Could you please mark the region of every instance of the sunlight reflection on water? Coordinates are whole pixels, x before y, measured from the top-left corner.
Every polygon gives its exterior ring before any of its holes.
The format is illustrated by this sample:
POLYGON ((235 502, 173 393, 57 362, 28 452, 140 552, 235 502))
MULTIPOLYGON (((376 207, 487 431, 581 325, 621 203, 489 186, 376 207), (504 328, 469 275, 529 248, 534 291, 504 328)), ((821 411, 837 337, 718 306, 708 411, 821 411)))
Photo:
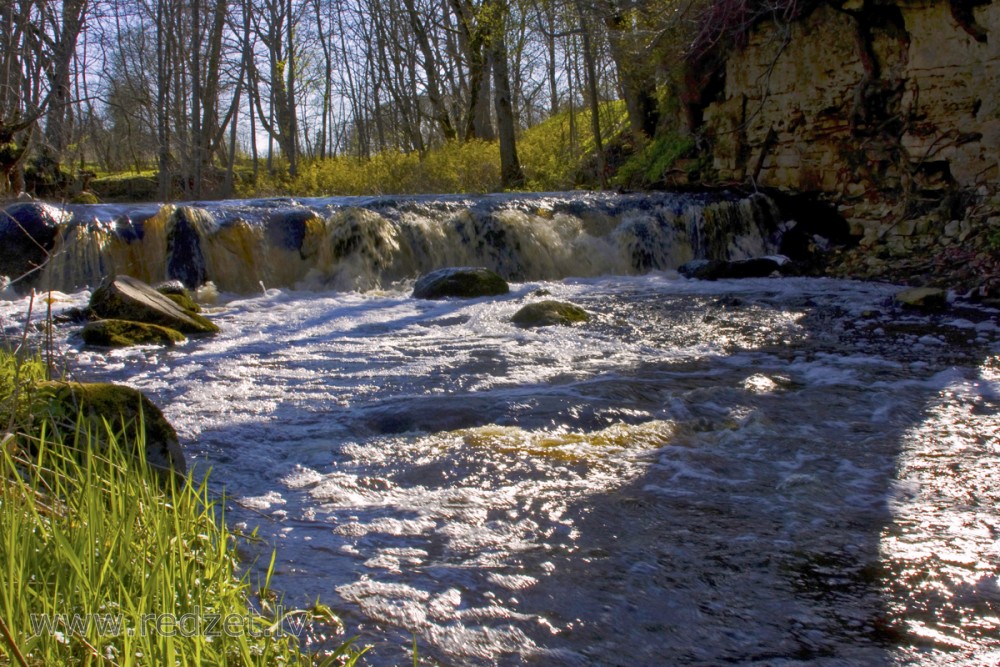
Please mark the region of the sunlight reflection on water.
MULTIPOLYGON (((210 314, 223 328, 221 335, 168 350, 149 348, 110 352, 84 348, 67 328, 60 342, 83 376, 126 382, 149 393, 177 427, 193 456, 236 501, 229 519, 257 526, 279 549, 276 584, 295 602, 309 604, 317 595, 342 613, 350 631, 375 644, 371 664, 402 664, 415 633, 422 656, 448 664, 782 664, 983 663, 1000 652, 1000 497, 1000 379, 995 312, 980 310, 929 316, 894 310, 889 286, 807 279, 690 282, 668 275, 525 283, 497 301, 423 302, 410 299, 404 288, 376 293, 268 292, 254 298, 225 298, 210 314), (517 329, 508 318, 539 289, 588 309, 593 321, 573 328, 517 329)), ((24 303, 3 304, 5 323, 13 322, 24 303)))

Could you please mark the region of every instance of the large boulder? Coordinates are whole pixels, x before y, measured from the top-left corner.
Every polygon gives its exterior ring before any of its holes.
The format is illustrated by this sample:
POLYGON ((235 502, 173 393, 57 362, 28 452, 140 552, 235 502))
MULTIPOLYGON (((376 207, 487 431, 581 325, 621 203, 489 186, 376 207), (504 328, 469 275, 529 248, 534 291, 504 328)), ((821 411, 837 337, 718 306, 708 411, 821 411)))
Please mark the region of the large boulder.
MULTIPOLYGON (((43 203, 33 202, 24 202, 9 206, 0 211, 0 274, 14 279, 26 274, 44 263, 55 244, 60 227, 68 223, 71 217, 66 211, 43 203)), ((29 278, 28 283, 35 282, 29 278)))
POLYGON ((571 325, 577 323, 589 321, 589 315, 585 310, 573 304, 554 300, 544 300, 525 305, 512 316, 512 322, 521 327, 535 327, 555 325, 571 325))
POLYGON ((185 340, 185 336, 176 330, 153 324, 125 320, 105 319, 92 322, 85 325, 81 333, 84 342, 90 345, 109 347, 124 347, 136 345, 162 345, 171 346, 185 340))
POLYGON ((416 282, 412 297, 424 299, 440 299, 450 297, 470 298, 501 295, 509 292, 509 287, 506 281, 493 271, 482 267, 455 267, 436 270, 423 276, 416 282))
POLYGON ((185 311, 170 299, 146 284, 129 276, 120 276, 106 280, 93 294, 90 301, 90 308, 99 318, 125 320, 154 324, 188 334, 214 333, 220 330, 217 326, 205 318, 195 313, 185 311))
POLYGON ((144 443, 145 459, 149 466, 160 472, 173 471, 180 475, 186 474, 187 464, 175 431, 159 409, 141 392, 130 387, 106 383, 89 383, 46 381, 37 385, 35 414, 49 420, 59 429, 68 434, 76 432, 79 418, 83 418, 98 443, 107 441, 100 436, 107 433, 104 425, 105 421, 117 438, 121 436, 121 441, 131 443, 144 443))

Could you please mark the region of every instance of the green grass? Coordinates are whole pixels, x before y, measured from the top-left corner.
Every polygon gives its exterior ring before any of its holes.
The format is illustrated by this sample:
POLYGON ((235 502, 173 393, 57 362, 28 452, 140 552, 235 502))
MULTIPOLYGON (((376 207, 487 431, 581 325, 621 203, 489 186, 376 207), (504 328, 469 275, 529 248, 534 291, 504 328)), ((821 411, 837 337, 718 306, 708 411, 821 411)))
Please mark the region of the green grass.
POLYGON ((619 169, 614 180, 615 184, 625 187, 638 188, 660 185, 668 173, 678 160, 689 155, 695 146, 692 138, 674 133, 667 133, 647 143, 644 148, 631 156, 619 169))
POLYGON ((0 451, 0 665, 278 665, 353 664, 359 653, 347 644, 329 656, 311 656, 302 651, 299 636, 278 631, 282 621, 303 621, 314 637, 331 633, 338 622, 327 607, 281 612, 269 590, 270 570, 256 592, 259 615, 250 606, 255 594, 247 573, 240 574, 235 537, 226 529, 221 502, 212 497, 206 479, 158 477, 127 452, 144 451, 141 441, 130 446, 118 441, 117 428, 107 422, 96 428, 79 418, 75 429, 53 432, 44 422, 28 424, 23 407, 32 380, 46 377, 44 361, 0 351, 0 412, 7 424, 0 451), (211 633, 208 625, 218 618, 219 622, 211 633))

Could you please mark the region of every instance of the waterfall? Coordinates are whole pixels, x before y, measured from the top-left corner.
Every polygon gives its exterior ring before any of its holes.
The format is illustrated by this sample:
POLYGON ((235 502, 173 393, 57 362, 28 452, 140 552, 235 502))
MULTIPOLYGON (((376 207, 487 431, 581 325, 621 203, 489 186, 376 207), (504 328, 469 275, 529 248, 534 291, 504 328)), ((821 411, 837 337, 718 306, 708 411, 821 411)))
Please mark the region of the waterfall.
MULTIPOLYGON (((443 266, 476 265, 493 269, 509 280, 518 281, 638 273, 675 268, 692 259, 739 259, 776 252, 781 221, 774 203, 764 195, 647 193, 643 194, 567 193, 559 194, 375 198, 282 199, 210 202, 187 205, 121 205, 65 206, 55 228, 44 267, 19 284, 66 291, 95 286, 108 274, 127 274, 151 283, 174 278, 193 288, 210 281, 224 292, 247 293, 266 287, 348 290, 377 289, 443 266)), ((0 236, 23 235, 34 205, 19 204, 6 209, 0 236)), ((0 269, 15 278, 21 274, 7 262, 0 269)))

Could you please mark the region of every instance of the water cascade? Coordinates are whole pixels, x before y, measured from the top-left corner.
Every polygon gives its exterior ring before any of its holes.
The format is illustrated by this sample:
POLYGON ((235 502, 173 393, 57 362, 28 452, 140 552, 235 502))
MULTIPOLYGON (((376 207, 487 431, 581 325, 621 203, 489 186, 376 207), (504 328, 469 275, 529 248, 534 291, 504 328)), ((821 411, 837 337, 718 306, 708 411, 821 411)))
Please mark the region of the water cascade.
POLYGON ((263 286, 345 290, 374 290, 443 266, 476 265, 487 267, 514 281, 635 274, 674 268, 694 258, 738 259, 775 252, 781 226, 775 204, 762 194, 744 198, 723 194, 582 194, 498 195, 474 198, 458 197, 285 199, 202 203, 190 205, 108 205, 64 207, 72 219, 57 226, 47 263, 33 280, 39 288, 69 291, 95 285, 107 274, 125 273, 151 283, 174 278, 193 288, 212 281, 221 291, 255 293, 263 286))

